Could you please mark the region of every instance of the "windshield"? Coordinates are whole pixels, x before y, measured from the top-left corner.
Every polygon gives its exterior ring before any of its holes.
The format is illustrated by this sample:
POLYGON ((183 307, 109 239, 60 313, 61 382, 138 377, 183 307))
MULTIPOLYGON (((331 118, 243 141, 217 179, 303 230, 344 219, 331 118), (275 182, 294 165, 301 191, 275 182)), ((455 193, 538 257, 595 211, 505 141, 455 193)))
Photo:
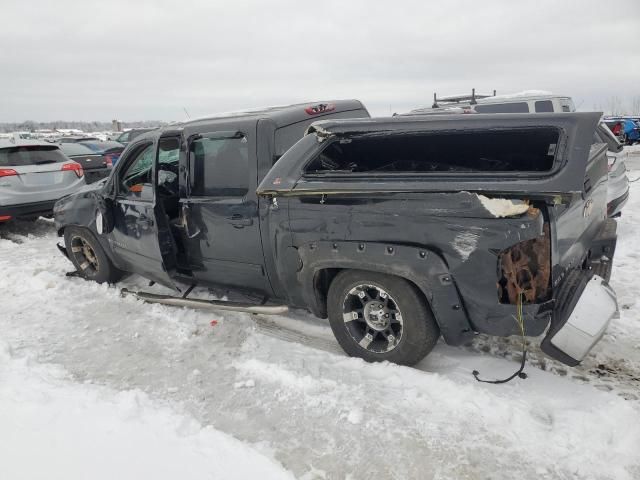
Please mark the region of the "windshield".
POLYGON ((62 163, 68 160, 57 146, 22 146, 7 148, 0 150, 0 167, 13 166, 21 166, 36 165, 50 163, 62 163))

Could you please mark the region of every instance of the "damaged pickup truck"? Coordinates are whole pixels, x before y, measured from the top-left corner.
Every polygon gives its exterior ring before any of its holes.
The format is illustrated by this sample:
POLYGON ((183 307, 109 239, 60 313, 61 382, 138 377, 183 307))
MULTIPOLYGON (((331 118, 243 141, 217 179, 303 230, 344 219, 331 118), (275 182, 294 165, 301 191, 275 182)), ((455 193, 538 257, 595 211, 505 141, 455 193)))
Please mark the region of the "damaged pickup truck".
POLYGON ((474 334, 544 336, 541 347, 548 355, 572 366, 580 362, 602 335, 617 310, 616 296, 608 284, 616 241, 616 222, 606 217, 607 177, 606 144, 592 144, 600 113, 574 113, 407 117, 319 121, 311 124, 305 135, 277 161, 274 119, 283 112, 265 111, 249 116, 190 122, 148 134, 129 146, 107 182, 62 199, 55 207, 57 232, 65 238, 63 250, 84 278, 113 282, 129 271, 176 289, 176 282, 247 289, 261 293, 266 300, 260 305, 224 304, 180 297, 138 293, 139 298, 176 305, 207 303, 221 308, 267 313, 282 312, 288 306, 304 308, 329 321, 337 340, 347 353, 367 360, 414 364, 430 352, 441 335, 448 344, 459 345, 474 334))

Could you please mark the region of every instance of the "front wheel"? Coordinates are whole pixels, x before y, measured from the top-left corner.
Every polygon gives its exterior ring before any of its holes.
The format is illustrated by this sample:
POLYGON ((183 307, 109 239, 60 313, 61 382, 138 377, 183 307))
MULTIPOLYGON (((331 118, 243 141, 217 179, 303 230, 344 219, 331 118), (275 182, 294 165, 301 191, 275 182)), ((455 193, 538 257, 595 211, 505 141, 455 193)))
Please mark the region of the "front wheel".
POLYGON ((373 272, 353 270, 346 270, 339 273, 332 282, 328 294, 328 310, 330 325, 337 340, 346 353, 370 362, 387 361, 405 365, 412 365, 418 362, 432 350, 438 340, 440 332, 434 317, 421 292, 412 284, 402 278, 373 272))
POLYGON ((103 249, 92 233, 85 229, 70 227, 64 231, 65 244, 69 258, 76 268, 78 272, 83 278, 101 283, 107 282, 114 283, 121 279, 124 273, 115 267, 107 256, 103 249))

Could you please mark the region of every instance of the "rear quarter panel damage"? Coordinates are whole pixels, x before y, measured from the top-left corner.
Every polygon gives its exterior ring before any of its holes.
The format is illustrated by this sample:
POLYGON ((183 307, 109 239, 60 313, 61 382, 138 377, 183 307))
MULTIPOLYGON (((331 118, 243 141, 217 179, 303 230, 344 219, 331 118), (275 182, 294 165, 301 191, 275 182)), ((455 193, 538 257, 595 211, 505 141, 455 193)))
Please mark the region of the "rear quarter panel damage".
MULTIPOLYGON (((404 277, 419 286, 430 303, 448 343, 460 343, 471 330, 498 335, 518 334, 517 322, 505 322, 504 318, 516 314, 516 304, 500 303, 498 257, 502 251, 520 242, 539 238, 545 234, 545 220, 541 210, 521 200, 502 199, 500 210, 493 206, 490 211, 486 205, 488 197, 468 192, 410 194, 412 193, 379 194, 377 198, 349 195, 289 197, 290 235, 287 239, 301 260, 302 268, 292 269, 298 272, 295 278, 288 278, 291 286, 287 291, 294 292, 300 283, 305 296, 294 303, 302 304, 318 302, 313 297, 313 279, 318 270, 325 268, 358 268, 376 270, 404 277), (502 217, 509 208, 521 213, 516 217, 502 217), (445 286, 442 281, 446 276, 449 280, 445 286), (426 251, 427 261, 420 253, 426 251)), ((551 317, 546 302, 524 306, 526 329, 531 336, 541 334, 551 317)))

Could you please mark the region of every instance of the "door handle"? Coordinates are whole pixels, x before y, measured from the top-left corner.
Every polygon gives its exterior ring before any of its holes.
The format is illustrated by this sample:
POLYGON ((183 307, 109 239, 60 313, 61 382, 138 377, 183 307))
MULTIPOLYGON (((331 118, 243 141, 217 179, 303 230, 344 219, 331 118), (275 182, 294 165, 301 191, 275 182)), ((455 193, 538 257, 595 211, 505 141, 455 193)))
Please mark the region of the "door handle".
POLYGON ((230 217, 226 218, 235 228, 242 228, 245 226, 249 226, 253 224, 253 220, 250 218, 245 217, 239 214, 235 214, 230 217))

